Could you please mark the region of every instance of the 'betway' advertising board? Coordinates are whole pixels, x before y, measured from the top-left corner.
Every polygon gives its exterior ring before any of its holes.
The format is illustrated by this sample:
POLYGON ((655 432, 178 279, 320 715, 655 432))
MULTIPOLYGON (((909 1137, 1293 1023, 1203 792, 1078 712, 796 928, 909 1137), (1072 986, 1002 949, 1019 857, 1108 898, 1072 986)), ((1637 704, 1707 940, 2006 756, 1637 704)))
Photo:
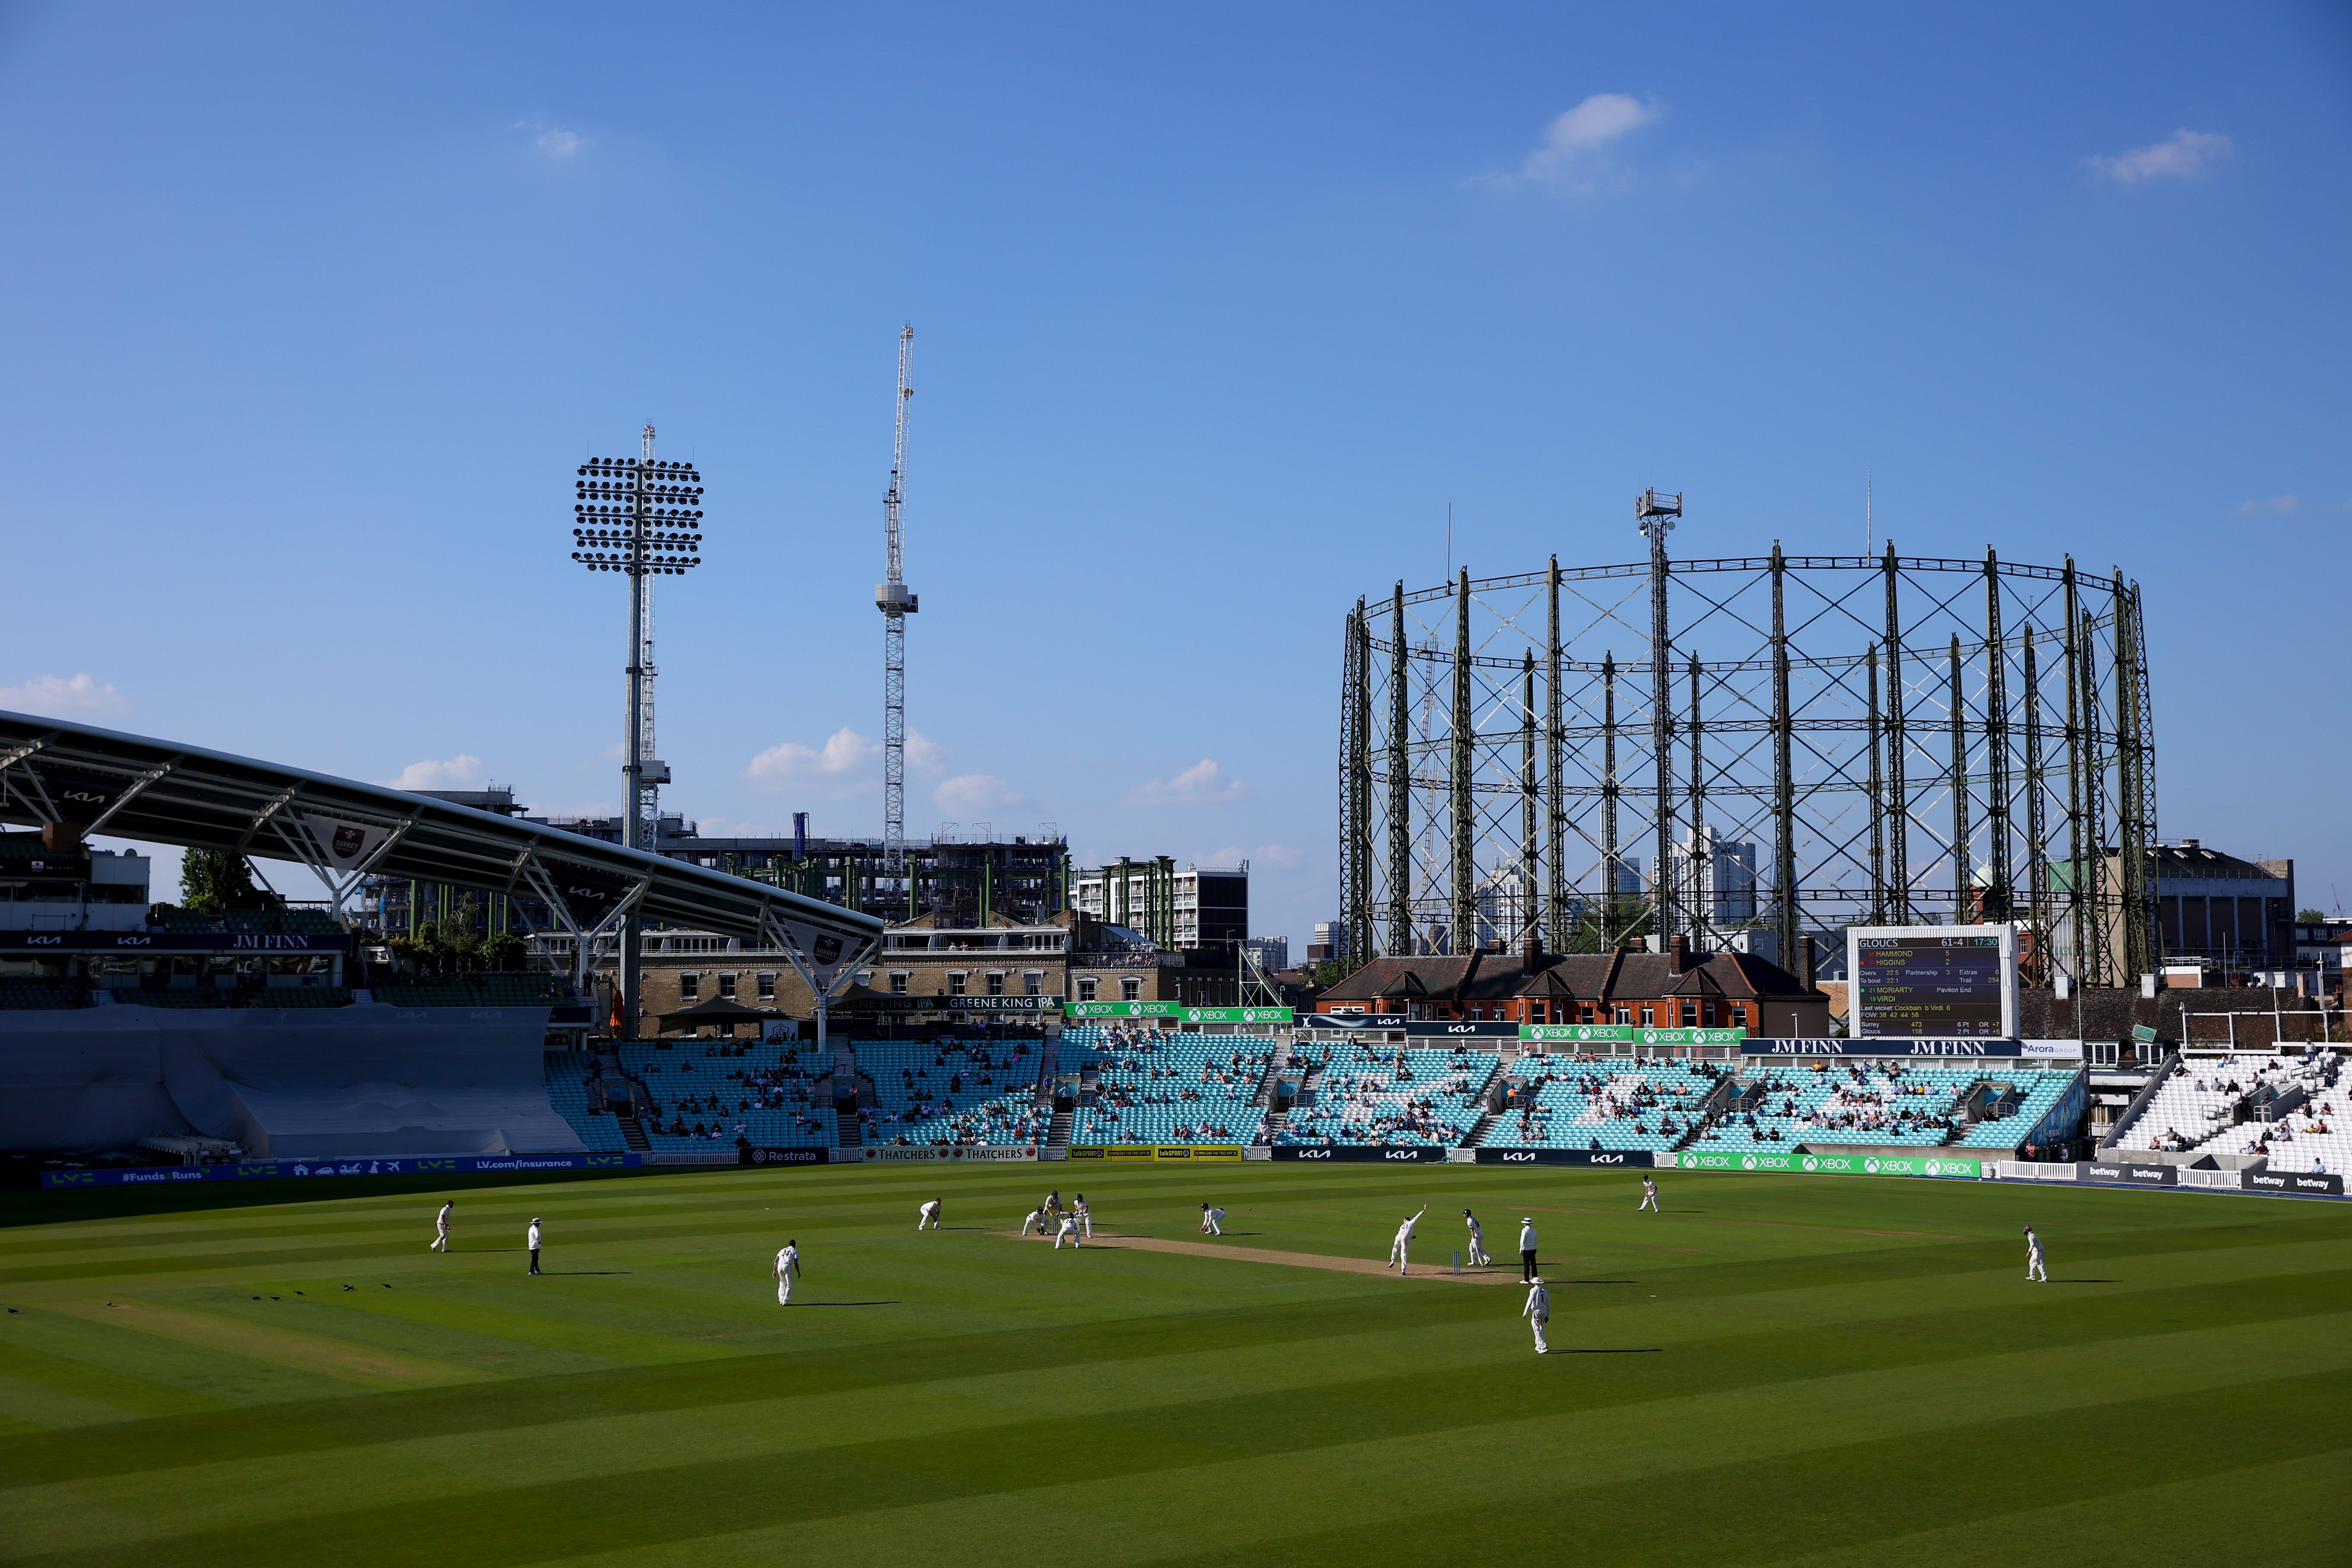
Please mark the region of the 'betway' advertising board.
POLYGON ((1882 1037, 1857 1040, 1834 1037, 1811 1038, 1759 1038, 1740 1041, 1741 1054, 1752 1057, 1815 1057, 1927 1058, 2080 1060, 2084 1055, 2082 1040, 2032 1040, 1992 1038, 1937 1038, 1882 1037))
POLYGON ((2178 1173, 2175 1166, 2163 1163, 2142 1163, 2115 1159, 2078 1163, 2077 1181, 2143 1186, 2178 1186, 2178 1173))
POLYGON ((2264 1171, 2242 1173, 2242 1190, 2263 1193, 2311 1195, 2344 1196, 2343 1176, 2337 1174, 2264 1171))
POLYGON ((42 1186, 52 1189, 119 1185, 152 1185, 188 1182, 294 1178, 509 1173, 550 1170, 638 1168, 643 1158, 634 1152, 614 1153, 375 1158, 343 1160, 277 1160, 195 1166, 169 1166, 43 1172, 42 1186))
POLYGON ((1686 1151, 1656 1156, 1658 1165, 1675 1169, 1937 1177, 1976 1179, 1983 1173, 1979 1159, 1941 1155, 1888 1154, 1835 1154, 1748 1150, 1744 1151, 1686 1151))

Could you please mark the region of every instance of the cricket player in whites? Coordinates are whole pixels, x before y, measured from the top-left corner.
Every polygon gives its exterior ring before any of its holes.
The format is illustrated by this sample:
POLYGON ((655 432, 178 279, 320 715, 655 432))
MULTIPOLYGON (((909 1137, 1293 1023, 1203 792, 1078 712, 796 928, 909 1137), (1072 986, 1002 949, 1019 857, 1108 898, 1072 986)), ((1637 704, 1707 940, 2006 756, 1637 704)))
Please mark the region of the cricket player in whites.
POLYGON ((1079 1224, 1084 1237, 1092 1238, 1090 1209, 1082 1192, 1074 1194, 1073 1212, 1079 1224))
POLYGON ((780 1305, 788 1305, 791 1298, 793 1282, 801 1271, 801 1267, 796 1240, 788 1240, 787 1244, 777 1253, 774 1267, 774 1275, 778 1281, 778 1298, 780 1305))
POLYGON ((1222 1236, 1222 1221, 1224 1216, 1224 1210, 1204 1203, 1202 1206, 1202 1234, 1222 1236))
POLYGON ((436 1223, 436 1237, 430 1247, 431 1250, 446 1252, 449 1249, 451 1223, 454 1207, 454 1200, 446 1201, 438 1212, 436 1223))
POLYGON ((1485 1267, 1492 1261, 1484 1248, 1483 1228, 1472 1210, 1465 1208, 1464 1216, 1469 1235, 1468 1258, 1473 1267, 1485 1267))
POLYGON ((1082 1248, 1083 1239, 1079 1230, 1077 1218, 1074 1213, 1065 1212, 1060 1216, 1054 1244, 1055 1251, 1059 1249, 1066 1237, 1074 1247, 1082 1248))
POLYGON ((2042 1243, 2030 1225, 2022 1230, 2028 1244, 2028 1282, 2048 1282, 2042 1243))
POLYGON ((1031 1211, 1024 1218, 1020 1234, 1023 1238, 1027 1237, 1032 1226, 1035 1227, 1039 1236, 1043 1237, 1046 1233, 1045 1212, 1042 1208, 1031 1211))
POLYGON ((1392 1242, 1389 1264, 1397 1268, 1401 1278, 1406 1275, 1408 1248, 1419 1218, 1425 1215, 1427 1205, 1425 1202, 1421 1209, 1402 1222, 1392 1242))
POLYGON ((1643 1196, 1637 1209, 1637 1213, 1643 1210, 1663 1214, 1659 1205, 1659 1195, 1656 1184, 1653 1177, 1644 1174, 1642 1184, 1643 1196))
POLYGON ((1528 1280, 1529 1289, 1522 1315, 1529 1321, 1533 1331, 1536 1353, 1542 1354, 1549 1353, 1546 1334, 1549 1312, 1549 1298, 1544 1280, 1538 1276, 1528 1280))
POLYGON ((940 1228, 941 1202, 936 1198, 926 1202, 921 1205, 919 1214, 919 1232, 926 1228, 940 1228))

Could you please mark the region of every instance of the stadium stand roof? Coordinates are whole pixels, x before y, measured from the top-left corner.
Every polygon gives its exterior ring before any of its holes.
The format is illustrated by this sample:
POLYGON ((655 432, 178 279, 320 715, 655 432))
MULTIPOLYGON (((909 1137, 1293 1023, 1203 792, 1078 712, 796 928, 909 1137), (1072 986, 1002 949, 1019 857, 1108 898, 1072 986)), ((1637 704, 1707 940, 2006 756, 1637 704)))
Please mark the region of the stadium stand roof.
POLYGON ((882 920, 727 873, 419 795, 180 743, 0 710, 0 821, 19 825, 70 824, 76 830, 195 848, 217 849, 307 864, 333 888, 369 874, 405 878, 541 900, 583 931, 630 911, 646 921, 775 943, 783 937, 827 978, 878 941, 882 920))

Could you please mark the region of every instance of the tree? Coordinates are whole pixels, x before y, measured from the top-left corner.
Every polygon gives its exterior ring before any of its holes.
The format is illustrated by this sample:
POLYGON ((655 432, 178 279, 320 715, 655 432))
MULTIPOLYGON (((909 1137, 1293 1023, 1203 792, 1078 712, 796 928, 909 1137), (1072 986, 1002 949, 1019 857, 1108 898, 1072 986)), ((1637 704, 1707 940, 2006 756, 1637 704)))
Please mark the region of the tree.
POLYGON ((499 973, 514 973, 521 970, 527 954, 526 945, 522 939, 510 932, 501 932, 489 937, 482 942, 480 950, 481 962, 486 969, 499 973))
POLYGON ((200 913, 217 915, 227 908, 247 906, 256 896, 250 868, 244 857, 228 850, 190 849, 184 856, 181 888, 184 907, 200 913))
POLYGON ((2308 908, 2298 910, 2295 919, 2299 923, 2325 923, 2330 917, 2324 911, 2318 909, 2308 908))

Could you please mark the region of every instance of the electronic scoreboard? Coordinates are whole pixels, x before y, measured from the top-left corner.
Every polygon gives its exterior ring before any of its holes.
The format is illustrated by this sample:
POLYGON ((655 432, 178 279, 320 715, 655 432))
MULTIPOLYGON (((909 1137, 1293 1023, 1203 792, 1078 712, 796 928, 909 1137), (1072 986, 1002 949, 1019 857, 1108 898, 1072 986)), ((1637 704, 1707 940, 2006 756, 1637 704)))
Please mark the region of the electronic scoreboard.
POLYGON ((1848 929, 1848 1031, 1851 1038, 1970 1037, 2014 1038, 2017 1027, 2018 989, 2015 927, 2009 925, 1980 924, 1848 929))

